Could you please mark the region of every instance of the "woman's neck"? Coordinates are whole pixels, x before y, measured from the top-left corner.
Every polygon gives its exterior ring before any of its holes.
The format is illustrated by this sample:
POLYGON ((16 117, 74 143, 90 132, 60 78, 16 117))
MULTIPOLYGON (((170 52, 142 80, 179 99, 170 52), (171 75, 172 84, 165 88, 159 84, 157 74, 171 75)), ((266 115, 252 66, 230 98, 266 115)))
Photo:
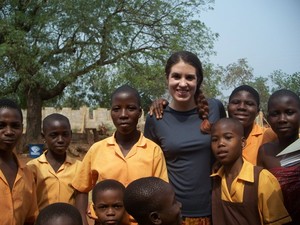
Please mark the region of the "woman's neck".
POLYGON ((194 101, 186 102, 180 102, 172 100, 169 106, 173 109, 177 111, 188 111, 193 109, 197 106, 196 105, 194 101))

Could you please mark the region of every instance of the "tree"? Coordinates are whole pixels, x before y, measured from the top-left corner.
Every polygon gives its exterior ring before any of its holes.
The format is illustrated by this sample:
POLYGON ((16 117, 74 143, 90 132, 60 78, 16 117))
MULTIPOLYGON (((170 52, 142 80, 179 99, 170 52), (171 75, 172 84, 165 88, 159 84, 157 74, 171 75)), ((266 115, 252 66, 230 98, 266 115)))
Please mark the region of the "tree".
POLYGON ((270 94, 270 89, 268 85, 267 87, 268 79, 269 78, 259 77, 255 77, 253 81, 250 81, 245 84, 247 84, 257 90, 260 96, 260 105, 261 111, 265 114, 267 111, 267 104, 270 94))
POLYGON ((280 89, 288 89, 296 93, 300 96, 299 83, 300 85, 300 72, 296 72, 290 75, 280 70, 275 70, 271 75, 271 80, 275 85, 276 86, 272 89, 272 93, 273 92, 280 89))
POLYGON ((211 52, 216 35, 211 32, 201 21, 194 19, 201 9, 212 1, 194 0, 176 0, 172 1, 162 0, 136 0, 132 1, 118 0, 73 0, 63 1, 59 0, 45 1, 8 0, 1 3, 0 8, 0 80, 3 85, 0 91, 1 96, 15 96, 23 107, 27 108, 26 143, 34 143, 38 141, 41 127, 41 107, 48 101, 59 100, 68 86, 73 86, 74 90, 91 85, 86 83, 89 78, 97 77, 96 81, 110 74, 127 64, 134 65, 138 62, 147 65, 154 65, 165 62, 166 56, 172 51, 179 49, 185 49, 193 51, 201 57, 205 57, 211 52))
POLYGON ((238 59, 237 63, 232 63, 225 67, 223 74, 224 72, 223 80, 222 82, 225 87, 230 88, 235 88, 241 85, 251 81, 253 78, 253 69, 250 65, 249 67, 247 60, 245 58, 239 59, 238 59))

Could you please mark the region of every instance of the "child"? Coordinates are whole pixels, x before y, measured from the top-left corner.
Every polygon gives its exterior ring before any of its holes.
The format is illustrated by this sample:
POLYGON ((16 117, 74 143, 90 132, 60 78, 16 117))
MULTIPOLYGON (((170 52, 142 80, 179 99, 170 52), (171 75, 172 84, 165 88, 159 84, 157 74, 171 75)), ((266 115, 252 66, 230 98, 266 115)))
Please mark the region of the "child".
POLYGON ((42 136, 48 148, 41 156, 28 162, 27 165, 29 169, 33 172, 37 188, 37 198, 39 210, 52 203, 59 202, 63 202, 75 205, 75 189, 71 186, 71 182, 78 170, 80 163, 81 162, 68 156, 66 152, 69 146, 71 140, 72 134, 70 123, 68 118, 60 114, 55 113, 47 116, 43 121, 42 136))
POLYGON ((36 221, 35 225, 82 225, 81 215, 80 214, 77 208, 69 204, 59 202, 61 203, 54 203, 47 206, 43 209, 40 212, 36 221))
POLYGON ((137 128, 138 121, 142 113, 139 93, 133 88, 127 85, 125 85, 116 89, 112 95, 111 100, 111 116, 116 129, 115 133, 111 136, 94 144, 88 151, 83 160, 79 171, 73 181, 73 187, 79 192, 76 198, 76 205, 81 213, 85 224, 87 224, 86 217, 86 212, 88 201, 88 192, 94 187, 97 182, 107 179, 113 179, 117 180, 126 186, 132 181, 142 177, 153 176, 159 177, 168 181, 166 165, 162 150, 159 146, 150 140, 145 138, 141 132, 137 128))
POLYGON ((7 99, 0 99, 0 191, 0 210, 1 214, 0 219, 0 224, 10 224, 14 225, 25 224, 34 224, 34 222, 38 212, 36 197, 36 189, 32 173, 25 167, 21 165, 13 151, 22 135, 23 129, 23 116, 20 108, 14 101, 7 99))
POLYGON ((275 177, 269 172, 253 165, 242 158, 242 152, 245 142, 243 125, 237 120, 232 118, 222 118, 212 128, 211 148, 216 158, 223 165, 216 173, 212 174, 213 180, 212 205, 212 214, 213 224, 221 225, 222 224, 256 224, 284 224, 291 221, 289 215, 284 206, 281 192, 279 184, 275 177))
POLYGON ((182 225, 181 210, 180 212, 181 204, 175 198, 175 193, 173 187, 168 183, 156 177, 147 177, 136 180, 129 184, 125 191, 124 198, 124 202, 125 208, 130 215, 132 215, 139 225, 182 225))
POLYGON ((292 218, 293 222, 292 224, 300 224, 300 163, 289 167, 281 167, 280 163, 281 157, 276 157, 277 154, 294 142, 299 139, 300 113, 300 99, 294 92, 284 89, 282 89, 273 93, 270 97, 268 103, 268 122, 278 137, 278 141, 265 144, 260 148, 258 156, 258 162, 259 164, 273 173, 280 183, 284 198, 285 205, 292 218))
POLYGON ((99 225, 114 225, 129 224, 128 215, 125 210, 123 202, 125 187, 124 185, 117 181, 112 179, 108 179, 100 182, 96 184, 97 185, 93 188, 92 197, 93 205, 95 213, 98 218, 96 224, 99 225))

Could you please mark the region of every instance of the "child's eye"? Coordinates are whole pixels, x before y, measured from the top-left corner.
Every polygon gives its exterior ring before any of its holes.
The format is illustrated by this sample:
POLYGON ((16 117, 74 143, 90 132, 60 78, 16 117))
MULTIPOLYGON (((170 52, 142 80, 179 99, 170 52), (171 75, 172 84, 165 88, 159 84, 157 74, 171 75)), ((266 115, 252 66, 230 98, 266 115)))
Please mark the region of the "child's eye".
POLYGON ((247 100, 246 105, 252 106, 256 104, 252 101, 248 101, 247 100))
POLYGON ((289 110, 285 113, 288 115, 292 115, 296 112, 292 110, 289 110))
POLYGON ((21 128, 21 124, 19 123, 14 123, 11 125, 13 129, 20 129, 21 128))
POLYGON ((233 138, 234 137, 230 135, 226 135, 225 138, 227 140, 229 140, 233 138))
POLYGON ((129 106, 128 109, 129 111, 133 111, 137 110, 137 107, 135 106, 129 106))
POLYGON ((216 137, 212 137, 211 140, 211 142, 216 142, 218 139, 216 137))
POLYGON ((123 205, 119 204, 121 205, 115 205, 114 208, 118 209, 123 208, 123 205))
POLYGON ((99 208, 97 209, 103 210, 107 208, 107 206, 105 205, 100 205, 96 207, 99 208))
POLYGON ((118 112, 120 108, 118 107, 113 107, 112 110, 114 112, 118 112))
POLYGON ((233 99, 228 103, 231 104, 239 104, 241 102, 237 99, 233 99))

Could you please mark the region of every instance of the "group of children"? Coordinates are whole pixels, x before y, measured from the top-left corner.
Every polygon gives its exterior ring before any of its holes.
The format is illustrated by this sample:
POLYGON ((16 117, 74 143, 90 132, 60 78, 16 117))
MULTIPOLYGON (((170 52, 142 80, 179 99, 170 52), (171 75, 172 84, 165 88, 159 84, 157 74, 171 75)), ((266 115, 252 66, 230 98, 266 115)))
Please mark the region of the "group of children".
MULTIPOLYGON (((51 114, 43 120, 42 136, 48 148, 40 157, 29 162, 27 166, 21 165, 13 151, 23 132, 23 119, 21 110, 13 101, 5 99, 0 100, 0 183, 1 195, 0 212, 5 212, 0 218, 0 224, 76 224, 87 224, 88 193, 92 190, 92 209, 96 215, 95 224, 108 225, 129 224, 135 222, 141 225, 160 224, 181 225, 180 203, 176 201, 174 191, 168 180, 165 159, 159 146, 147 139, 137 129, 138 120, 141 115, 141 106, 139 93, 134 89, 126 85, 117 89, 112 95, 111 115, 117 131, 110 137, 94 144, 81 162, 67 156, 66 152, 72 137, 71 127, 68 118, 60 114, 51 114), (129 217, 128 212, 134 219, 129 217)), ((263 145, 259 151, 258 164, 265 168, 256 167, 242 158, 242 152, 245 142, 243 135, 243 128, 239 121, 231 118, 221 119, 211 127, 211 148, 216 158, 223 166, 211 176, 213 180, 212 205, 212 219, 214 224, 287 224, 293 219, 293 224, 299 224, 299 188, 299 165, 290 168, 283 168, 278 172, 280 165, 279 158, 275 156, 299 137, 300 113, 300 100, 296 94, 287 90, 279 90, 271 96, 268 105, 268 121, 278 137, 277 141, 263 145), (294 184, 286 182, 297 174, 294 184), (290 175, 287 179, 284 175, 286 169, 290 175)))

